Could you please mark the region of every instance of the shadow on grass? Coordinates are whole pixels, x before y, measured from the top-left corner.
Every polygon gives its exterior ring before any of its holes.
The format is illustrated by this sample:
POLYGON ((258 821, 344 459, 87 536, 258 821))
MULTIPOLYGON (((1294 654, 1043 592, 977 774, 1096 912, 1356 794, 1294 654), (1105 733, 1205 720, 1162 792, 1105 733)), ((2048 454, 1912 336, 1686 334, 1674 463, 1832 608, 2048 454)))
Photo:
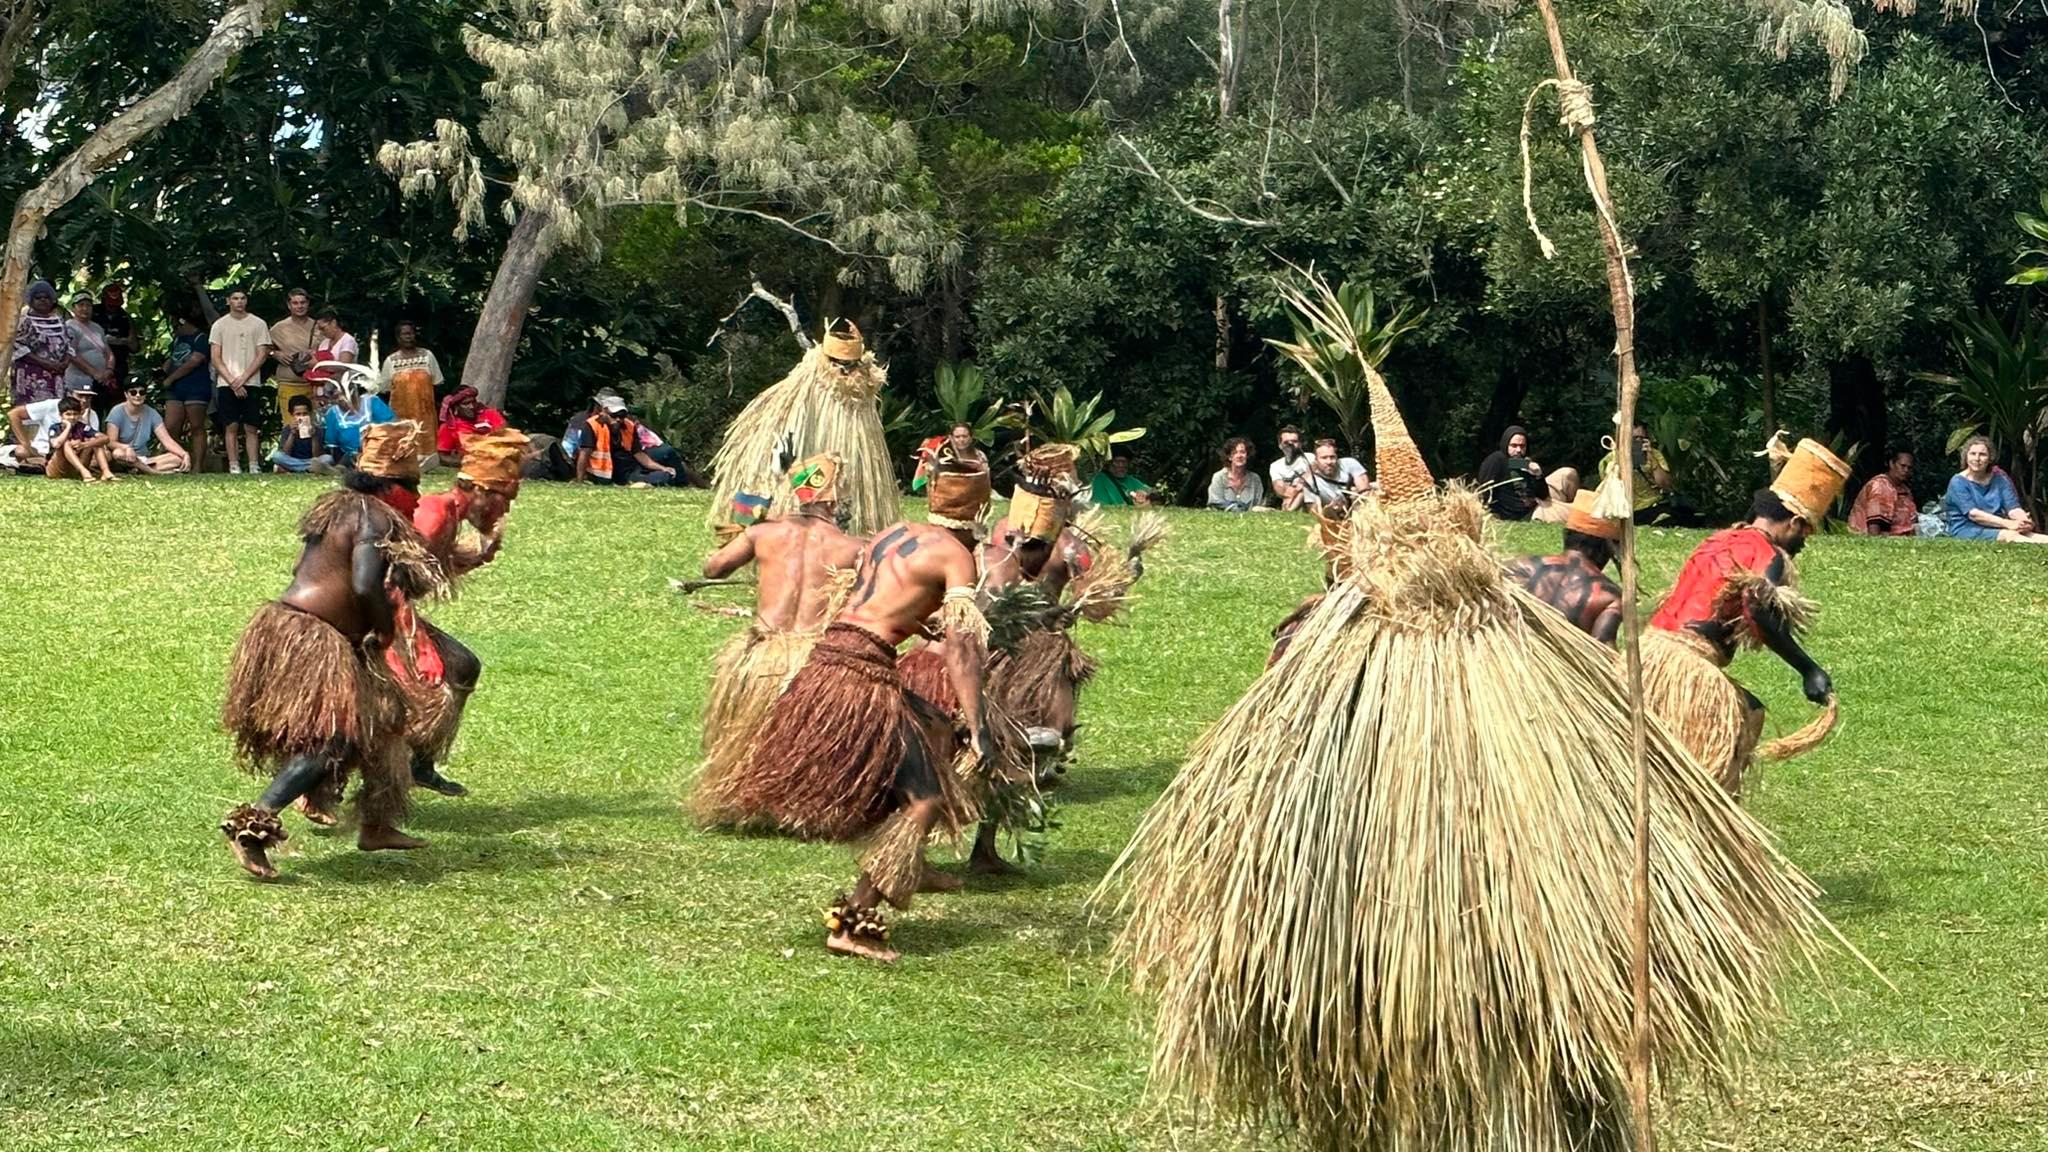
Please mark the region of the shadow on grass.
POLYGON ((431 838, 427 847, 407 852, 373 852, 347 851, 306 862, 292 870, 295 875, 353 884, 385 884, 400 882, 429 885, 448 876, 514 874, 571 866, 613 855, 612 849, 589 844, 564 845, 514 833, 467 841, 459 837, 431 838))
POLYGON ((1818 902, 1822 912, 1831 920, 1839 924, 1855 918, 1881 914, 1893 909, 1895 902, 1891 896, 1889 878, 1882 873, 1871 871, 1808 875, 1822 891, 1818 902))
POLYGON ((598 796, 567 794, 539 796, 503 803, 481 799, 473 792, 470 797, 457 799, 439 797, 415 789, 408 824, 413 829, 471 835, 495 836, 579 820, 608 821, 674 817, 680 811, 673 801, 651 790, 598 796))
POLYGON ((1180 759, 1163 759, 1136 766, 1120 766, 1097 763, 1092 765, 1085 760, 1070 768, 1050 794, 1058 805, 1088 804, 1129 796, 1154 796, 1166 787, 1182 765, 1180 759))
POLYGON ((0 1114, 44 1108, 67 1108, 79 1099, 99 1100, 114 1093, 145 1091, 166 1081, 174 1068, 189 1067, 195 1054, 180 1049, 171 1037, 135 1028, 132 1021, 123 1023, 119 1033, 0 1023, 0 1114))

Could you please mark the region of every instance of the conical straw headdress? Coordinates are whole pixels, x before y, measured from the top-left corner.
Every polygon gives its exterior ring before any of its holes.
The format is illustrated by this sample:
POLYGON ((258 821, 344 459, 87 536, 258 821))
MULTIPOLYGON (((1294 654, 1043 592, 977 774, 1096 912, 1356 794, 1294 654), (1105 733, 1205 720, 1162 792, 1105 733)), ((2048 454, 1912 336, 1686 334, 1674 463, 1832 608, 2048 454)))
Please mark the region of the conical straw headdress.
POLYGON ((1401 503, 1427 496, 1435 491, 1435 482, 1407 428, 1383 377, 1360 356, 1360 363, 1365 375, 1375 441, 1376 466, 1382 500, 1393 503, 1401 503))

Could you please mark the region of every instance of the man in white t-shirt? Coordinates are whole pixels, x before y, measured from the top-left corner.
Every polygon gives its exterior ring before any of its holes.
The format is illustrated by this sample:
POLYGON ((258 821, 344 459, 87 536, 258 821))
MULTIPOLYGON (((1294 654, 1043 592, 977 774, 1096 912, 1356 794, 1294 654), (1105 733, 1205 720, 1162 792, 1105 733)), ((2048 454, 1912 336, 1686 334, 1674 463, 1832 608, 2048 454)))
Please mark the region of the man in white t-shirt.
POLYGON ((1354 458, 1340 455, 1334 439, 1323 439, 1316 442, 1312 466, 1302 476, 1303 497, 1310 505, 1319 506, 1345 500, 1370 489, 1371 482, 1362 464, 1354 458))
MULTIPOLYGON (((59 420, 60 398, 55 397, 24 405, 16 405, 9 410, 8 421, 14 440, 7 450, 8 456, 0 465, 32 470, 41 473, 48 457, 51 432, 59 420)), ((84 405, 83 419, 96 433, 100 427, 99 417, 91 410, 92 388, 72 390, 71 395, 84 405)))
POLYGON ((225 427, 224 437, 230 474, 242 473, 240 448, 246 447, 250 475, 257 474, 260 458, 258 454, 258 431, 265 417, 260 397, 261 373, 272 338, 269 326, 260 318, 249 313, 247 292, 237 289, 228 296, 229 312, 214 322, 209 337, 215 381, 214 411, 225 427))
POLYGON ((1270 487, 1282 510, 1295 510, 1303 507, 1304 497, 1301 477, 1311 467, 1312 457, 1303 451, 1301 430, 1291 425, 1281 428, 1278 441, 1279 453, 1269 466, 1270 487))

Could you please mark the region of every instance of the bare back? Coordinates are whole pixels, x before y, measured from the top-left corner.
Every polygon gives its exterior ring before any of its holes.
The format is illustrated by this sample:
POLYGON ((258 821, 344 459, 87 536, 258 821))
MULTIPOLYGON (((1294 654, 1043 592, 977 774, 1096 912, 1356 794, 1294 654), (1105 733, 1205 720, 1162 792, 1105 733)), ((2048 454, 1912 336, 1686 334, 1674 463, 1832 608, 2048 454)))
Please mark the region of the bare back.
MULTIPOLYGON (((356 643, 385 622, 374 619, 355 588, 358 544, 376 529, 366 521, 377 514, 374 510, 359 516, 342 517, 324 533, 307 538, 294 572, 293 582, 279 598, 283 603, 320 618, 356 643)), ((380 586, 382 578, 380 558, 377 577, 380 586)))
POLYGON ((751 540, 759 581, 755 616, 763 625, 780 630, 812 630, 824 626, 832 602, 836 573, 852 569, 861 556, 861 540, 842 531, 833 522, 817 516, 794 516, 748 527, 746 534, 751 540))
POLYGON ((1603 643, 1611 643, 1617 635, 1621 621, 1621 587, 1577 553, 1567 552, 1551 556, 1522 558, 1511 567, 1512 575, 1533 595, 1561 613, 1576 626, 1603 643))
POLYGON ((903 522, 881 530, 870 542, 860 560, 859 575, 847 608, 838 619, 870 632, 890 643, 898 643, 920 630, 925 620, 940 609, 949 588, 973 588, 979 579, 975 556, 951 530, 927 524, 903 522))
MULTIPOLYGON (((1007 519, 998 521, 984 548, 984 586, 991 590, 1006 588, 1033 579, 1015 553, 1017 534, 1007 519)), ((1069 583, 1072 571, 1067 562, 1064 549, 1055 547, 1035 578, 1048 595, 1057 600, 1069 583)))

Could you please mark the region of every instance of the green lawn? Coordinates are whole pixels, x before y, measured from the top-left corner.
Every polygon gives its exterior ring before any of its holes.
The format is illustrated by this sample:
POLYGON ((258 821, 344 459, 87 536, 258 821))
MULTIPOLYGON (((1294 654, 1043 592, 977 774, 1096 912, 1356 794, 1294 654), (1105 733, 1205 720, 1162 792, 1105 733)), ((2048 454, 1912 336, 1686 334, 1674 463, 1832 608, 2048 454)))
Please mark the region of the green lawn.
MULTIPOLYGON (((1190 742, 1260 669, 1270 626, 1317 582, 1301 519, 1178 513, 1127 628, 1086 631, 1103 673, 1082 699, 1082 749, 1039 870, 993 888, 921 901, 897 932, 906 960, 891 970, 826 957, 818 912, 851 873, 841 848, 699 833, 679 815, 711 653, 738 622, 693 611, 664 582, 695 567, 707 544, 701 495, 531 487, 517 507, 503 558, 432 615, 481 654, 488 668, 450 771, 475 793, 463 802, 424 797, 411 827, 434 841, 423 853, 370 856, 291 817, 283 884, 250 883, 231 863, 213 822, 259 786, 232 768, 216 719, 226 656, 249 612, 284 586, 296 549, 291 526, 321 482, 217 477, 107 486, 0 480, 0 535, 8 544, 0 739, 0 1149, 180 1149, 1153 1148, 1203 1146, 1143 1104, 1145 1046, 1135 1006, 1104 961, 1112 927, 1087 919, 1084 901, 1190 742)), ((2027 550, 1827 537, 1807 549, 1807 586, 1825 608, 1811 646, 1836 675, 1847 717, 1835 740, 1808 759, 1766 770, 1752 803, 1828 893, 1826 910, 1899 988, 1895 994, 1839 953, 1796 990, 1782 1040, 1730 1108, 1685 1108, 1667 1124, 1671 1148, 2048 1149, 2048 915, 2042 659, 2044 556, 2027 550)), ((1808 714, 1791 674, 1765 657, 1738 666, 1788 729, 1808 714)), ((1694 535, 1650 534, 1647 587, 1667 581, 1694 535)), ((1554 534, 1531 528, 1512 539, 1547 550, 1554 534)))

